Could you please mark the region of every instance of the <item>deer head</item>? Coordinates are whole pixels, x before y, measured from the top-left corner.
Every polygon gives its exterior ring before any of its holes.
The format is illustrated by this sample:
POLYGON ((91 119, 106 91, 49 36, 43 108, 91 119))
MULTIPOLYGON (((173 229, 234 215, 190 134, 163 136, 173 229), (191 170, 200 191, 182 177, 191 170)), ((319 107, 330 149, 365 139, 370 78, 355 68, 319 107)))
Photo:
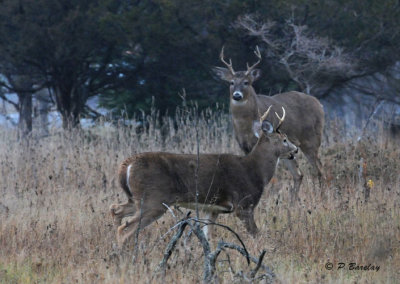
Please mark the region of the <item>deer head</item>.
POLYGON ((213 70, 218 77, 230 83, 230 93, 231 99, 233 104, 241 104, 246 102, 251 95, 256 94, 252 86, 253 82, 257 80, 261 75, 261 71, 255 68, 261 61, 261 54, 257 46, 254 52, 258 59, 252 66, 247 65, 247 71, 239 71, 235 72, 233 68, 231 59, 229 59, 229 64, 224 58, 224 47, 223 47, 220 54, 220 59, 228 68, 219 67, 215 67, 213 70))
POLYGON ((284 107, 282 107, 282 118, 275 112, 279 122, 275 128, 272 124, 267 118, 272 106, 272 104, 262 116, 261 116, 259 121, 253 123, 253 133, 259 140, 254 149, 258 149, 260 144, 264 143, 270 147, 277 150, 275 152, 280 153, 278 158, 294 159, 294 155, 298 152, 298 148, 293 144, 289 140, 286 135, 279 130, 284 120, 285 120, 286 112, 284 107))

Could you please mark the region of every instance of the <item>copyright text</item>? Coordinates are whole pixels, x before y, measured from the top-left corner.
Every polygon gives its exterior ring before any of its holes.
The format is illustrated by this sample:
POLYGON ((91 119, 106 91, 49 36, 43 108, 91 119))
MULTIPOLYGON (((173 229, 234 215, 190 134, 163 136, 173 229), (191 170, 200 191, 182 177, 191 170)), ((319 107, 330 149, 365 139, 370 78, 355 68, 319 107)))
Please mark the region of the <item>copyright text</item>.
POLYGON ((325 265, 325 268, 328 270, 341 270, 360 271, 374 271, 378 272, 380 270, 380 266, 378 265, 369 264, 365 265, 358 264, 353 262, 347 263, 340 262, 335 265, 333 263, 329 262, 328 261, 325 265))

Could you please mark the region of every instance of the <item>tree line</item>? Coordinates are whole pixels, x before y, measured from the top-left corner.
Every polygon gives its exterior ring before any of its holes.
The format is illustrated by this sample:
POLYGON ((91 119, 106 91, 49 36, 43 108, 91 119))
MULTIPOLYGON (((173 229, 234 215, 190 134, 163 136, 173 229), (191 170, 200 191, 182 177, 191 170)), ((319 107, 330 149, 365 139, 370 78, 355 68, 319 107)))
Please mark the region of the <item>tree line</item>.
MULTIPOLYGON (((301 90, 320 98, 324 97, 334 88, 353 78, 384 71, 393 66, 400 58, 400 1, 356 0, 337 1, 327 0, 316 1, 294 0, 226 0, 222 1, 202 0, 154 0, 150 1, 130 0, 17 0, 0 0, 0 70, 1 98, 14 105, 20 116, 19 126, 25 134, 32 130, 32 99, 36 91, 48 89, 48 101, 54 105, 61 116, 64 129, 79 126, 79 117, 98 117, 96 110, 90 109, 86 103, 90 97, 99 96, 101 106, 110 110, 116 118, 124 113, 131 117, 138 110, 148 111, 154 96, 156 107, 164 113, 175 108, 180 102, 179 92, 184 88, 189 99, 197 101, 200 108, 209 106, 219 101, 226 102, 227 88, 212 75, 211 67, 220 65, 219 54, 223 45, 227 56, 232 58, 236 70, 244 69, 247 62, 255 61, 253 51, 258 45, 263 57, 261 68, 264 78, 255 84, 258 92, 268 94, 291 90, 301 90), (12 92, 18 94, 18 103, 9 101, 4 94, 12 92)), ((394 93, 386 99, 396 100, 394 93)))

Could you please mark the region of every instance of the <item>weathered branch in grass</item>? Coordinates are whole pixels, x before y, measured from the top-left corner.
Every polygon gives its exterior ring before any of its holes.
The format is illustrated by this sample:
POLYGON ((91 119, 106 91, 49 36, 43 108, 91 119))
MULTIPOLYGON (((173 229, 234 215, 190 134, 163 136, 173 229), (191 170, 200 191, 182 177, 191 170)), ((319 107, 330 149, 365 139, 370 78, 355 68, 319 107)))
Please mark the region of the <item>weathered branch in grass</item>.
POLYGON ((194 219, 191 219, 195 222, 193 223, 195 224, 189 223, 195 235, 196 235, 200 242, 202 246, 204 254, 204 265, 203 280, 205 283, 209 283, 213 277, 214 275, 215 269, 216 268, 211 266, 209 258, 210 250, 210 245, 204 233, 201 229, 198 220, 194 219))
POLYGON ((168 244, 165 250, 163 259, 157 267, 156 271, 162 269, 165 274, 165 267, 179 239, 181 238, 186 227, 190 226, 191 230, 199 240, 202 246, 204 255, 203 282, 206 283, 210 283, 213 279, 215 275, 217 258, 224 249, 228 248, 236 250, 246 258, 249 265, 251 261, 256 263, 256 267, 250 273, 251 278, 253 280, 261 267, 265 272, 261 277, 262 278, 266 277, 271 281, 275 276, 275 275, 268 266, 262 264, 266 252, 264 249, 258 259, 250 255, 239 235, 227 226, 212 222, 209 222, 195 218, 189 218, 191 212, 189 211, 185 218, 178 222, 174 227, 178 227, 177 231, 168 244), (215 251, 211 251, 210 246, 205 234, 201 229, 200 224, 215 225, 223 227, 233 233, 240 242, 242 246, 222 241, 219 242, 215 251))
POLYGON ((181 237, 186 227, 189 223, 188 218, 191 213, 190 211, 189 211, 186 217, 179 222, 179 226, 177 231, 176 233, 168 244, 166 250, 165 250, 163 259, 158 266, 157 270, 162 269, 165 271, 165 266, 171 255, 178 241, 181 237))
POLYGON ((171 214, 175 220, 176 221, 177 221, 177 217, 175 215, 173 211, 167 204, 163 203, 161 204, 167 208, 167 209, 171 214))
POLYGON ((256 275, 262 264, 263 259, 266 253, 266 250, 263 250, 260 255, 256 266, 254 270, 252 270, 251 275, 250 273, 251 278, 255 278, 256 275))
MULTIPOLYGON (((222 242, 221 247, 224 248, 228 248, 236 250, 243 255, 246 256, 247 252, 241 247, 235 244, 224 242, 220 241, 222 242)), ((260 264, 260 267, 265 271, 269 278, 274 278, 275 276, 275 275, 269 267, 262 264, 260 264)), ((259 259, 256 258, 250 255, 249 254, 249 259, 254 263, 258 264, 259 263, 259 259)))
POLYGON ((244 243, 238 234, 232 229, 228 226, 221 224, 209 221, 203 221, 200 219, 197 220, 193 219, 194 220, 197 222, 202 223, 209 225, 213 225, 222 227, 222 228, 226 229, 232 233, 233 233, 236 238, 238 239, 242 246, 245 253, 246 258, 249 266, 250 262, 249 257, 249 254, 244 243))

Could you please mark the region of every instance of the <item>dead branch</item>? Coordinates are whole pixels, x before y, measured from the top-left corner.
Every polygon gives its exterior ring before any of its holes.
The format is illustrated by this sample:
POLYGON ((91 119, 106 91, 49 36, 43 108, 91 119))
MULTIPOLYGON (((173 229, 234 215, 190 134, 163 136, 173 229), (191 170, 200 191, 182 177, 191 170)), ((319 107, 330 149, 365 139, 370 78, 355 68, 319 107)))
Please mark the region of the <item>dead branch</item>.
POLYGON ((204 221, 200 219, 192 219, 196 222, 201 223, 208 225, 213 225, 221 227, 229 231, 234 234, 234 235, 238 240, 242 246, 245 253, 244 256, 246 257, 248 265, 249 263, 250 265, 249 254, 244 244, 244 243, 238 234, 232 229, 228 226, 214 222, 208 221, 210 220, 204 221))
POLYGON ((165 273, 165 268, 166 264, 172 253, 178 241, 181 237, 186 227, 189 223, 187 221, 191 212, 189 211, 184 219, 182 219, 179 223, 178 221, 179 226, 177 231, 168 244, 166 250, 165 248, 164 256, 162 260, 159 264, 157 270, 159 269, 163 269, 163 273, 165 273))
POLYGON ((365 123, 364 127, 363 127, 359 137, 357 139, 357 143, 358 143, 362 140, 365 135, 366 131, 371 120, 375 115, 380 107, 381 107, 384 102, 385 101, 378 97, 375 102, 374 107, 373 107, 371 112, 367 119, 366 123, 365 123))
POLYGON ((6 102, 10 104, 18 111, 19 111, 19 105, 11 100, 9 100, 1 91, 0 93, 0 98, 6 102))
POLYGON ((283 26, 279 26, 275 23, 270 21, 264 22, 255 20, 255 17, 251 15, 246 15, 238 18, 234 25, 235 28, 243 30, 247 34, 257 38, 263 42, 265 47, 265 53, 269 59, 281 65, 290 78, 296 83, 301 90, 309 93, 315 90, 327 89, 339 78, 344 79, 355 74, 357 63, 341 48, 335 45, 327 38, 317 36, 310 31, 307 26, 295 24, 293 19, 289 19, 283 26))
POLYGON ((251 278, 255 278, 256 275, 262 264, 263 259, 266 253, 266 250, 263 250, 259 257, 256 268, 255 269, 251 271, 251 278))
MULTIPOLYGON (((253 281, 261 267, 265 271, 259 278, 267 278, 271 283, 275 276, 275 275, 268 266, 262 264, 266 252, 264 249, 258 258, 257 258, 250 255, 247 250, 239 235, 230 228, 228 226, 212 222, 209 222, 195 218, 189 218, 191 212, 189 211, 185 218, 179 221, 174 227, 178 227, 177 231, 171 239, 165 250, 163 259, 157 267, 156 272, 160 270, 165 274, 165 267, 179 239, 181 238, 186 227, 189 226, 202 245, 204 255, 203 282, 205 283, 209 283, 214 279, 216 270, 216 263, 219 255, 224 249, 229 248, 237 251, 241 254, 246 257, 248 264, 251 262, 256 263, 256 267, 248 273, 253 281), (204 233, 201 229, 200 224, 215 225, 223 227, 233 233, 237 237, 241 244, 240 246, 236 244, 222 241, 219 241, 217 247, 214 251, 211 251, 209 243, 204 233)), ((247 279, 246 274, 241 276, 247 279)))

